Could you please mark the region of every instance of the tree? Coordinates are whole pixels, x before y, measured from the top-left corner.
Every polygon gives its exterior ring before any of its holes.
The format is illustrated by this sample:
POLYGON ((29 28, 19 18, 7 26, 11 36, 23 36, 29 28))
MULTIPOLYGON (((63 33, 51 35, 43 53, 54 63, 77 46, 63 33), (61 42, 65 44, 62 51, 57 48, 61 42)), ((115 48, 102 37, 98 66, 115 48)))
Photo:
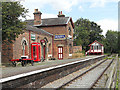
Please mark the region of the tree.
POLYGON ((96 40, 101 42, 103 37, 105 37, 101 34, 103 30, 101 29, 99 25, 98 26, 95 22, 91 22, 91 24, 90 28, 91 26, 90 31, 90 39, 89 39, 91 44, 93 42, 96 40))
POLYGON ((23 29, 25 28, 25 23, 23 22, 21 22, 23 21, 19 19, 20 16, 24 18, 26 17, 26 13, 29 11, 23 7, 24 6, 19 3, 21 2, 2 2, 2 40, 5 41, 3 40, 8 40, 9 42, 13 42, 11 41, 15 40, 16 37, 18 37, 18 35, 23 33, 23 29))
POLYGON ((106 54, 107 53, 118 53, 118 32, 116 31, 108 30, 106 34, 106 39, 104 45, 106 54))
POLYGON ((92 22, 87 19, 79 18, 81 19, 79 19, 74 23, 75 27, 74 34, 74 45, 82 45, 83 46, 83 50, 87 51, 89 47, 88 46, 88 45, 96 40, 100 41, 101 42, 104 37, 102 34, 101 36, 102 30, 99 25, 98 25, 94 22, 92 22))

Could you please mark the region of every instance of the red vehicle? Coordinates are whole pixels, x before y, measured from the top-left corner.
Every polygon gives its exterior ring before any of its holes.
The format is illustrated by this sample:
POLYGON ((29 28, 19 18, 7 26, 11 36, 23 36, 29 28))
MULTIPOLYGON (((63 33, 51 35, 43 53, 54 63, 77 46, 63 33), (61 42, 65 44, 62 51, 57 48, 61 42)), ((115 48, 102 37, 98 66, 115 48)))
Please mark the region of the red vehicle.
POLYGON ((31 44, 31 58, 29 58, 26 56, 21 56, 21 59, 15 59, 9 60, 12 62, 13 66, 17 66, 16 65, 17 62, 21 62, 22 67, 23 66, 26 66, 27 63, 31 63, 33 65, 34 62, 38 62, 41 61, 41 54, 40 50, 41 52, 40 43, 35 42, 31 44))

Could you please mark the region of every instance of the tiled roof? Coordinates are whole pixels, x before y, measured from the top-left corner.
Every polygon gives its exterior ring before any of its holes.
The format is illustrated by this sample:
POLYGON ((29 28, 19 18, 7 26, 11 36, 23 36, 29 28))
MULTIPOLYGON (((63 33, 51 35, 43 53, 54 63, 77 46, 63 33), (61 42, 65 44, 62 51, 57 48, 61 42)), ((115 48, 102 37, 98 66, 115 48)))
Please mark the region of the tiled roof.
MULTIPOLYGON (((42 23, 39 25, 37 26, 46 26, 59 25, 66 25, 70 19, 70 17, 61 17, 57 18, 51 18, 45 19, 41 19, 42 23)), ((30 25, 34 25, 34 20, 26 20, 26 22, 30 25)))
POLYGON ((26 25, 26 30, 31 30, 29 31, 37 32, 42 34, 46 34, 52 36, 54 35, 42 29, 40 29, 36 27, 30 25, 26 25))

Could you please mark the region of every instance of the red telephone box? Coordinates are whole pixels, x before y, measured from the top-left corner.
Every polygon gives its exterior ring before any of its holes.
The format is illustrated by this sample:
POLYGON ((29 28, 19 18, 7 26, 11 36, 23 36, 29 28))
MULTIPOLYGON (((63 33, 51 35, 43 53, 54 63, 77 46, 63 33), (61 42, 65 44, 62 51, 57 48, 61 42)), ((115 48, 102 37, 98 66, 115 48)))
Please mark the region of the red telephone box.
POLYGON ((35 62, 40 61, 41 61, 41 54, 40 49, 41 51, 40 47, 40 43, 35 42, 31 44, 31 57, 35 62))

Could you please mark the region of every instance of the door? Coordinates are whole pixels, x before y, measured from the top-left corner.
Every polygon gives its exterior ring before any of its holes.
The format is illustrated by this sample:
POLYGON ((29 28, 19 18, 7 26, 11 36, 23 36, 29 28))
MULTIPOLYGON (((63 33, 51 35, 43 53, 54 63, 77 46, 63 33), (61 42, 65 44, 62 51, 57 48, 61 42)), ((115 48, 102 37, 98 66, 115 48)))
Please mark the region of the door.
POLYGON ((45 44, 43 47, 43 57, 45 61, 45 53, 46 55, 45 44))
POLYGON ((34 57, 32 57, 35 61, 37 58, 36 47, 37 46, 33 46, 33 50, 32 53, 33 51, 32 56, 34 57))
POLYGON ((58 59, 63 59, 63 47, 58 47, 58 59))

